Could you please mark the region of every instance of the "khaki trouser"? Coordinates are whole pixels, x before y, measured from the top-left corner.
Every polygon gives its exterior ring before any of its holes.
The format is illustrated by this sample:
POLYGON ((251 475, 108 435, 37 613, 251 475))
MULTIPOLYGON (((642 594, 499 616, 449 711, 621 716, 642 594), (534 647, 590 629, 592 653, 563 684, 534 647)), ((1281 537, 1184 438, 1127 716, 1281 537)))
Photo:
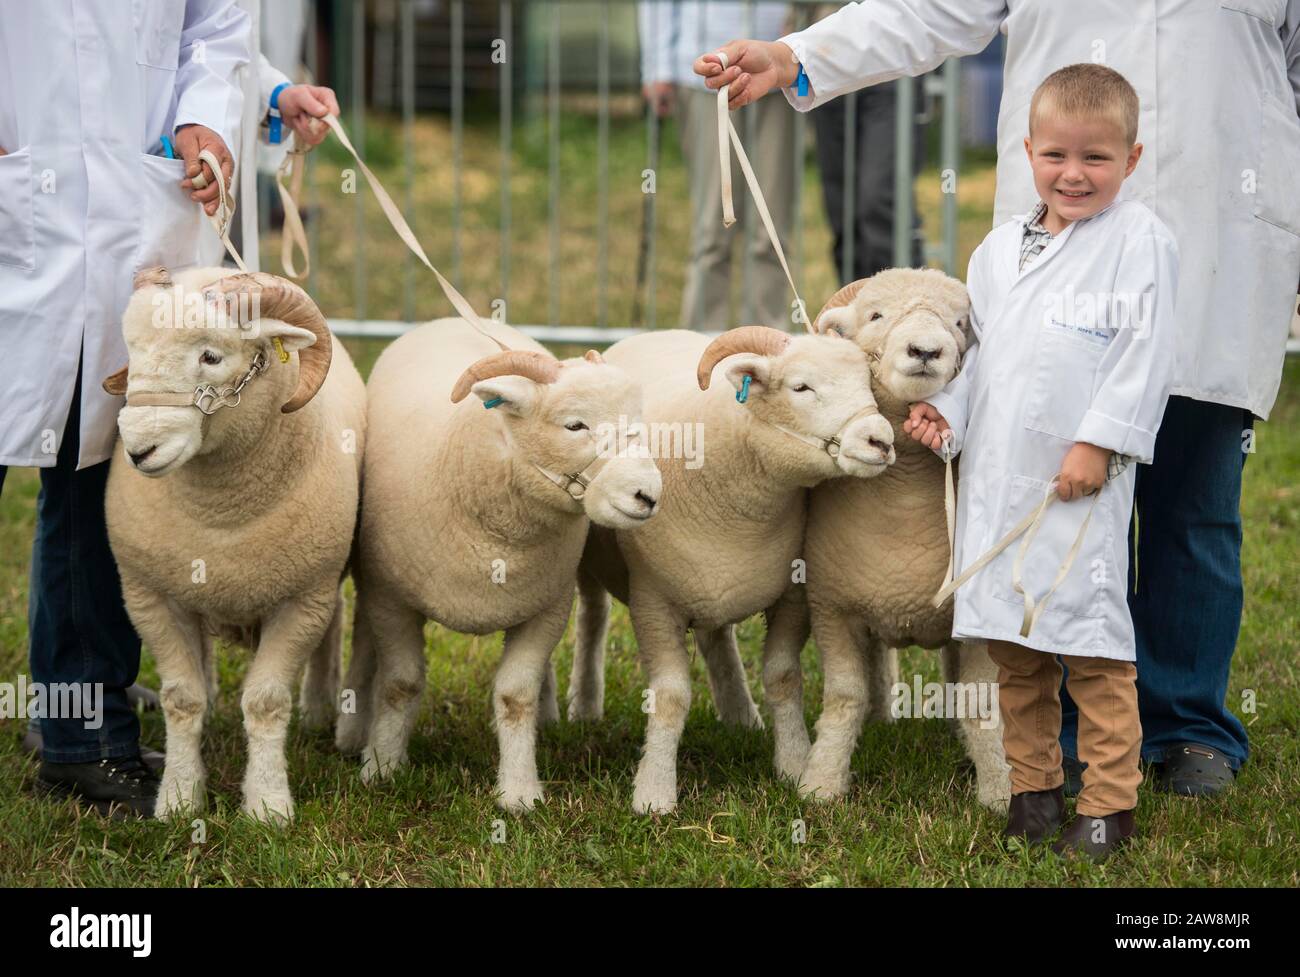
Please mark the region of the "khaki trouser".
MULTIPOLYGON (((758 215, 751 205, 746 181, 732 152, 733 196, 737 221, 729 228, 723 228, 716 92, 677 87, 677 117, 683 154, 689 171, 692 217, 692 243, 681 312, 681 327, 700 330, 723 330, 742 324, 762 324, 783 330, 791 327, 793 295, 758 215), (748 224, 752 264, 737 317, 730 312, 732 253, 737 241, 744 241, 748 224)), ((732 119, 744 143, 788 260, 791 260, 794 193, 794 111, 778 93, 733 113, 732 119), (754 115, 752 142, 747 135, 747 115, 754 115)))
MULTIPOLYGON (((1077 805, 1078 814, 1097 818, 1135 808, 1141 776, 1138 764, 1142 738, 1136 690, 1136 668, 1132 662, 1097 657, 1061 655, 1068 672, 1066 684, 1079 712, 1078 743, 1079 759, 1087 764, 1077 805)), ((989 641, 989 654, 999 669, 999 698, 1006 758, 1011 767, 1012 794, 1048 790, 1063 785, 1062 756, 1059 741, 1061 726, 1060 688, 1063 671, 1058 656, 1002 641, 989 641)))

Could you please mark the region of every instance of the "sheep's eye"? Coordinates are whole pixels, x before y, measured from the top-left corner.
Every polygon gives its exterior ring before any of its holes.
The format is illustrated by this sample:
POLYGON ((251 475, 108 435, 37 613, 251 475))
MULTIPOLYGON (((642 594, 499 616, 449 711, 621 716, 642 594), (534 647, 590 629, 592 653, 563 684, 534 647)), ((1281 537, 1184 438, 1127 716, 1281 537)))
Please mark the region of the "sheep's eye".
POLYGON ((202 364, 215 366, 220 364, 223 359, 221 355, 210 350, 204 350, 201 355, 200 360, 202 364))
POLYGON ((883 318, 882 313, 878 312, 874 312, 870 317, 869 321, 875 321, 883 318))
POLYGON ((811 392, 812 388, 805 383, 801 383, 796 385, 792 388, 795 392, 811 392))
POLYGON ((584 422, 578 421, 573 421, 566 424, 565 426, 567 430, 575 432, 589 429, 588 427, 584 422))

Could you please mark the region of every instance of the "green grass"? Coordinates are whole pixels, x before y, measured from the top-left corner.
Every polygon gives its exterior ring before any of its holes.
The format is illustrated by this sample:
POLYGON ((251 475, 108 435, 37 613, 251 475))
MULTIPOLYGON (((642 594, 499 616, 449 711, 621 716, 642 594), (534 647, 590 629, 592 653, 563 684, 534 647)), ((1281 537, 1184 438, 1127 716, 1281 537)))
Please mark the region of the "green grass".
MULTIPOLYGON (((1196 802, 1141 791, 1139 815, 1142 836, 1127 854, 1103 867, 1068 864, 1040 851, 1007 850, 998 838, 1002 820, 975 804, 973 775, 958 742, 941 720, 919 720, 867 726, 854 760, 855 787, 847 800, 827 806, 805 802, 772 775, 772 734, 726 729, 714 718, 700 661, 693 662, 694 700, 679 756, 680 810, 673 816, 642 819, 629 810, 644 721, 633 639, 624 610, 616 607, 608 658, 607 715, 603 723, 555 725, 541 733, 537 754, 549 801, 528 816, 504 816, 492 803, 497 744, 490 724, 490 690, 501 638, 472 639, 429 626, 429 687, 411 749, 413 764, 390 783, 367 789, 354 762, 336 755, 329 739, 292 728, 287 753, 299 817, 287 830, 262 826, 238 814, 244 753, 238 694, 247 659, 230 650, 221 659, 222 697, 205 734, 210 803, 200 844, 190 823, 117 823, 33 795, 36 764, 19 754, 20 722, 0 725, 0 885, 301 886, 422 885, 631 885, 1224 886, 1300 884, 1300 682, 1296 662, 1300 566, 1300 363, 1291 362, 1272 421, 1258 426, 1257 449, 1245 469, 1245 616, 1229 694, 1232 704, 1254 689, 1259 711, 1245 718, 1254 752, 1233 793, 1196 802), (807 826, 804 844, 792 840, 796 820, 807 826)), ((33 470, 13 470, 0 497, 0 680, 26 672, 27 575, 38 480, 33 470)), ((373 223, 366 245, 374 261, 370 315, 400 315, 401 254, 384 225, 373 223)), ((351 275, 346 236, 351 212, 321 198, 322 220, 341 234, 339 250, 317 258, 340 279, 317 293, 329 315, 344 315, 351 275)), ((963 175, 962 252, 967 254, 989 222, 993 174, 985 164, 963 175)), ((756 693, 762 626, 757 618, 740 627, 742 649, 756 693)), ((937 656, 913 648, 903 655, 902 675, 938 680, 937 656)), ((804 649, 808 721, 820 711, 820 675, 814 647, 804 649)), ((833 286, 828 262, 805 288, 814 308, 833 286)), ((348 341, 359 366, 367 372, 381 344, 348 341)), ((661 208, 669 238, 686 227, 681 204, 661 208)), ((572 629, 557 653, 562 701, 572 652, 572 629)), ((144 742, 164 747, 162 716, 143 718, 144 742)), ((639 215, 638 191, 618 191, 611 208, 639 215)), ((630 161, 638 157, 634 131, 624 129, 614 152, 630 161)), ((930 221, 938 198, 923 179, 917 188, 930 221)), ((496 274, 494 250, 477 280, 486 283, 496 274)), ((618 247, 635 255, 634 234, 619 232, 618 247)), ((485 174, 484 207, 495 195, 492 169, 485 174)), ((805 206, 820 211, 815 183, 809 184, 805 206)), ((157 686, 152 661, 146 653, 143 680, 157 686)), ((661 272, 671 280, 669 254, 661 244, 661 272)), ((429 125, 425 150, 446 134, 429 125)), ((590 295, 574 311, 593 319, 590 295)), ((666 165, 659 192, 677 176, 666 165)), ((534 284, 529 302, 546 302, 534 284)), ((422 188, 431 199, 446 190, 422 188)), ((573 229, 574 248, 586 234, 573 229)))

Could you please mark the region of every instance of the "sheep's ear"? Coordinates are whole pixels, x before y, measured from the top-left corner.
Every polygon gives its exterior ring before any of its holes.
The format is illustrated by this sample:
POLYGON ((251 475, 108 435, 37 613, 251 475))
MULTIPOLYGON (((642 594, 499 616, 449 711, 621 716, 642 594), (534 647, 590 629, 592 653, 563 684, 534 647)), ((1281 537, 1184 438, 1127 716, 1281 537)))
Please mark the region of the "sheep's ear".
POLYGON ((534 381, 522 376, 512 375, 503 375, 476 382, 471 388, 471 392, 478 397, 484 404, 517 416, 526 416, 533 412, 539 399, 538 385, 534 381))
POLYGON ((816 331, 823 334, 830 333, 836 334, 842 337, 852 339, 857 331, 856 319, 851 305, 827 310, 819 317, 816 326, 816 331))
POLYGON ((729 357, 724 375, 738 393, 744 391, 744 378, 748 376, 750 380, 747 396, 761 395, 769 388, 771 380, 771 361, 769 357, 757 354, 748 353, 729 357))
POLYGON ((102 389, 107 393, 114 396, 119 396, 126 394, 128 383, 128 367, 123 367, 118 371, 106 378, 102 382, 102 389))
POLYGON ((287 352, 294 352, 313 345, 318 341, 316 335, 309 330, 273 319, 258 320, 258 336, 267 339, 279 338, 283 349, 287 352))

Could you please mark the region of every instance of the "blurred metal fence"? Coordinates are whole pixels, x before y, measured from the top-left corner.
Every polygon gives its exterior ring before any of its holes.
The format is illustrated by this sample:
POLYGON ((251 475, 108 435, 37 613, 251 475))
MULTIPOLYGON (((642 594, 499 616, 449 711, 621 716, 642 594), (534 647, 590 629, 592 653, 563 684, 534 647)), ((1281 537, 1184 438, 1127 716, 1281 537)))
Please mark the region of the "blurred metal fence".
MULTIPOLYGON (((417 108, 447 108, 450 112, 453 181, 450 259, 444 269, 456 284, 461 281, 466 86, 496 88, 500 158, 499 295, 509 308, 511 279, 511 190, 516 102, 543 93, 548 121, 547 176, 549 245, 544 270, 548 284, 547 323, 512 324, 541 341, 603 345, 657 326, 655 230, 658 207, 691 207, 690 200, 659 199, 652 192, 645 202, 644 292, 638 296, 644 326, 610 322, 609 215, 609 144, 611 84, 616 70, 622 89, 639 90, 639 65, 611 62, 611 16, 644 0, 377 0, 322 0, 309 6, 306 67, 311 74, 332 84, 344 105, 344 120, 356 145, 364 148, 367 107, 371 102, 401 115, 403 135, 403 186, 389 188, 411 219, 415 179, 412 143, 417 108), (560 119, 563 20, 580 7, 583 14, 595 13, 594 95, 597 106, 597 280, 590 324, 560 324, 557 320, 562 271, 559 244, 561 162, 560 119), (533 50, 522 67, 513 52, 521 50, 525 23, 533 39, 544 38, 544 54, 533 50), (484 41, 502 42, 511 56, 489 68, 483 62, 484 41), (472 69, 467 67, 467 27, 474 31, 472 69), (318 21, 322 9, 328 18, 327 32, 318 21)), ((913 124, 919 105, 932 106, 940 117, 939 167, 956 175, 959 168, 959 65, 954 58, 921 82, 904 78, 896 85, 898 105, 895 156, 894 264, 908 265, 912 246, 913 124)), ((366 238, 393 233, 383 222, 367 221, 361 193, 355 198, 355 251, 353 277, 356 318, 330 320, 335 331, 343 336, 394 337, 411 328, 416 290, 424 286, 413 260, 404 264, 403 321, 368 319, 366 238)), ((803 227, 799 195, 806 161, 806 118, 797 112, 792 152, 796 160, 794 240, 784 242, 798 282, 803 274, 803 227)), ((925 243, 924 256, 954 274, 957 254, 957 200, 955 191, 942 194, 941 240, 925 243)), ((662 123, 653 111, 645 110, 646 167, 657 169, 662 123)), ((845 173, 856 171, 852 94, 846 114, 845 173)), ((817 0, 790 0, 795 28, 811 24, 817 0)), ((847 218, 841 278, 847 278, 853 261, 852 220, 847 218)), ((856 211, 854 179, 845 179, 845 218, 856 211)), ((757 220, 745 220, 744 276, 749 276, 749 235, 756 233, 757 220)), ((318 222, 313 221, 308 233, 313 254, 320 254, 318 222)), ((747 147, 753 139, 752 117, 740 128, 747 147)), ((754 1, 748 0, 747 23, 752 25, 754 1)), ((309 190, 308 208, 320 204, 309 190)), ((542 267, 529 267, 527 274, 541 274, 542 267)))

